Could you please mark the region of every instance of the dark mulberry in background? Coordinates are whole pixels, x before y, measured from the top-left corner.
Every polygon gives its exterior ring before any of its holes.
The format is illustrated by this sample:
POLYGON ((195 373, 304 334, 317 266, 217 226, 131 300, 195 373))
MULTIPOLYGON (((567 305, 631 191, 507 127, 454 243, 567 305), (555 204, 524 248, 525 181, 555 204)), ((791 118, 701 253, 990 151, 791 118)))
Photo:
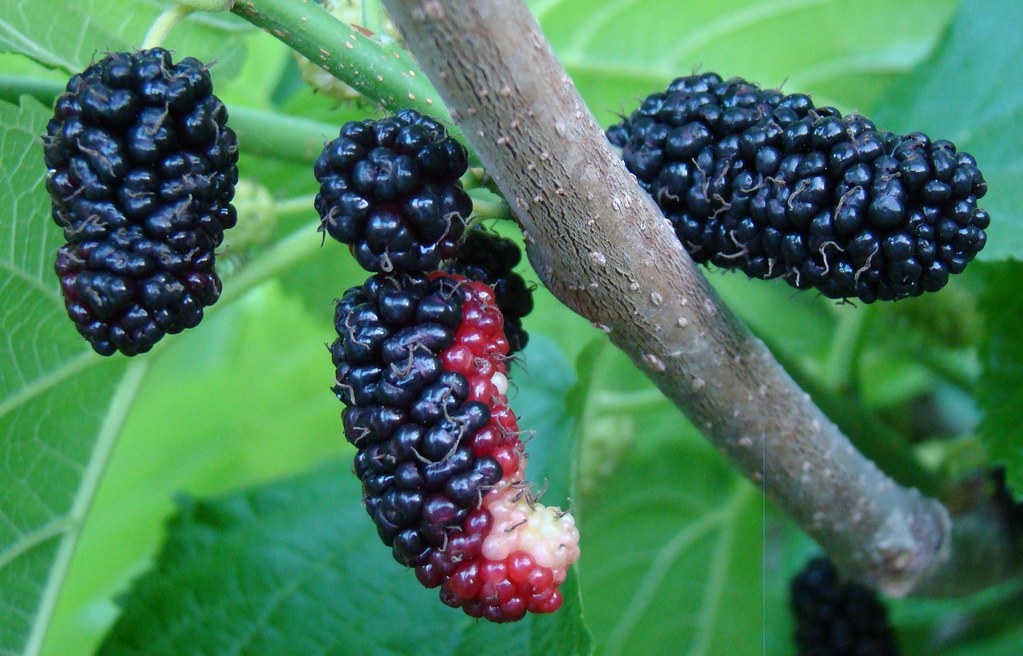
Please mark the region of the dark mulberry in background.
POLYGON ((790 602, 796 625, 795 639, 798 656, 898 656, 899 650, 895 634, 888 621, 887 610, 872 590, 854 582, 841 581, 835 565, 828 558, 818 557, 808 562, 792 581, 790 602))
POLYGON ((222 285, 214 269, 216 248, 223 241, 223 231, 236 223, 236 212, 230 203, 237 180, 237 139, 227 124, 227 109, 212 92, 211 78, 204 64, 191 57, 174 64, 168 51, 158 48, 134 53, 113 53, 71 78, 56 105, 44 139, 44 159, 50 170, 47 180, 54 220, 63 230, 67 243, 59 249, 56 267, 69 316, 97 352, 106 356, 118 350, 129 356, 148 351, 165 333, 176 333, 200 323, 204 309, 218 299, 222 285))
POLYGON ((497 303, 504 317, 504 328, 509 344, 509 355, 522 350, 528 344, 529 336, 522 326, 522 319, 533 311, 532 291, 521 276, 512 270, 521 260, 521 251, 515 242, 477 226, 465 233, 454 257, 443 265, 445 271, 487 284, 494 289, 497 303))
POLYGON ((625 164, 658 204, 695 261, 743 271, 756 278, 782 278, 798 289, 816 288, 828 298, 858 298, 865 302, 899 299, 943 288, 950 274, 960 273, 985 244, 989 215, 976 204, 988 188, 972 156, 957 151, 951 141, 932 141, 919 131, 905 137, 877 129, 869 120, 855 114, 844 117, 833 107, 816 107, 807 96, 762 89, 739 78, 726 81, 712 73, 678 78, 664 92, 652 94, 629 117, 606 131, 611 143, 621 148, 625 164))
POLYGON ((345 123, 338 138, 326 145, 315 165, 315 177, 322 185, 314 203, 328 234, 350 247, 362 267, 371 272, 411 271, 434 271, 443 259, 450 257, 472 211, 472 203, 458 180, 467 170, 468 159, 465 149, 448 135, 441 124, 412 110, 403 110, 390 118, 345 123))

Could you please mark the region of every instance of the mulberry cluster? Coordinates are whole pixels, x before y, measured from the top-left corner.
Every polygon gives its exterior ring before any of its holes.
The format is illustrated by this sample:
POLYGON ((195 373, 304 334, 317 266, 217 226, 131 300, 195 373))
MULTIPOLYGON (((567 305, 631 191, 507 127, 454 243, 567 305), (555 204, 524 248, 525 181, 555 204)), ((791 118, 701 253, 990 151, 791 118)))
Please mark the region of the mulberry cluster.
POLYGON ((525 480, 525 456, 516 417, 508 405, 508 355, 527 341, 520 320, 533 307, 530 291, 512 269, 521 258, 516 244, 475 228, 460 242, 472 205, 457 179, 467 170, 467 154, 434 120, 407 110, 390 119, 345 124, 339 138, 326 146, 315 171, 322 187, 315 203, 329 234, 349 245, 362 266, 375 274, 360 286, 348 290, 336 306, 336 340, 330 345, 336 378, 333 391, 346 406, 343 415, 346 438, 358 448, 354 468, 363 485, 364 502, 381 538, 399 563, 415 568, 420 583, 439 590, 441 601, 472 616, 500 622, 519 620, 528 612, 551 613, 563 603, 558 587, 579 554, 578 535, 572 515, 540 505, 525 480), (448 270, 436 270, 444 259, 448 270))
POLYGON ((521 260, 521 251, 515 242, 477 226, 466 232, 454 258, 445 263, 444 270, 452 273, 459 274, 469 279, 483 282, 494 289, 497 304, 504 318, 504 328, 509 344, 509 356, 520 351, 528 344, 529 335, 522 326, 522 318, 528 315, 533 309, 532 291, 521 276, 512 270, 521 260))
POLYGON ((335 394, 348 406, 343 414, 346 437, 358 448, 354 468, 363 484, 365 506, 397 562, 415 567, 419 580, 428 587, 440 587, 441 600, 472 615, 498 622, 518 620, 527 612, 552 612, 562 604, 557 587, 578 555, 578 535, 572 517, 537 503, 525 483, 523 449, 516 418, 507 404, 507 340, 493 290, 482 283, 439 272, 429 275, 408 272, 391 276, 378 273, 361 286, 349 290, 337 305, 335 325, 339 338, 330 346, 336 371, 335 394))
POLYGON ((798 289, 816 288, 828 298, 858 298, 864 302, 899 299, 943 288, 950 274, 960 273, 985 244, 989 215, 976 204, 988 188, 973 158, 945 140, 932 141, 919 131, 905 136, 879 130, 868 119, 855 114, 844 117, 833 107, 815 107, 808 96, 761 89, 739 78, 726 81, 714 73, 677 78, 664 92, 651 94, 633 114, 606 132, 612 144, 621 148, 626 165, 657 203, 696 262, 743 270, 748 276, 765 279, 780 277, 798 289))
POLYGON ((818 557, 810 561, 793 579, 791 585, 791 607, 794 614, 796 627, 795 637, 799 656, 897 656, 899 652, 896 637, 888 621, 887 611, 872 590, 852 582, 842 582, 833 563, 828 558, 818 557))
POLYGON ((468 159, 464 147, 449 137, 441 124, 412 110, 405 110, 379 121, 348 122, 342 127, 338 138, 326 145, 315 165, 315 177, 322 185, 314 203, 327 234, 349 246, 362 267, 373 272, 434 271, 443 259, 453 255, 472 210, 472 202, 458 180, 467 171, 468 159))
POLYGON ((129 356, 148 351, 165 333, 176 333, 200 323, 204 308, 217 301, 222 285, 214 269, 216 247, 222 243, 224 230, 236 224, 236 214, 231 202, 237 180, 237 139, 227 124, 227 108, 214 94, 207 67, 192 57, 173 64, 168 51, 157 48, 136 53, 114 53, 71 78, 56 105, 44 139, 44 159, 50 170, 46 185, 52 200, 52 218, 63 230, 68 243, 60 248, 55 265, 68 313, 79 331, 99 354, 111 355, 116 349, 129 356))

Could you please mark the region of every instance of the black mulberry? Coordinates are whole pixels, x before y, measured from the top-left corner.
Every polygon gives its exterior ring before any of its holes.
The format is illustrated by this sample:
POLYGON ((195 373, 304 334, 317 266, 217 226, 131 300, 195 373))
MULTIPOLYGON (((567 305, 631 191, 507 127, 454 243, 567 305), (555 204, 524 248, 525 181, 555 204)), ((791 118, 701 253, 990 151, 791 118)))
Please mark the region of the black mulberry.
POLYGON ((950 274, 960 273, 985 244, 989 215, 976 204, 988 188, 973 158, 945 140, 933 141, 918 131, 905 137, 877 129, 871 121, 854 114, 844 117, 833 107, 816 107, 807 96, 762 89, 739 78, 726 81, 714 73, 677 78, 664 92, 651 94, 633 114, 606 132, 611 143, 621 148, 625 164, 658 204, 695 261, 744 271, 748 276, 765 279, 781 277, 798 289, 816 288, 828 298, 858 298, 864 302, 899 299, 943 288, 950 274))
POLYGON ((895 634, 888 621, 886 609, 873 591, 857 583, 840 580, 836 567, 828 558, 818 557, 808 562, 791 582, 791 608, 794 614, 796 628, 795 637, 799 656, 897 656, 899 652, 895 634))
POLYGON ((449 137, 441 124, 412 110, 403 110, 394 116, 379 120, 346 123, 340 130, 340 136, 325 146, 315 165, 315 177, 322 185, 314 203, 326 232, 339 241, 349 245, 361 266, 371 272, 434 271, 442 260, 452 255, 472 210, 472 203, 458 179, 467 171, 468 159, 464 147, 449 137))
POLYGON ((497 303, 504 317, 504 327, 509 345, 509 355, 522 350, 528 343, 529 336, 522 326, 522 319, 533 310, 532 290, 513 269, 521 260, 521 251, 515 242, 477 226, 466 232, 455 256, 444 264, 445 271, 485 283, 494 289, 497 303))
POLYGON ((176 333, 200 323, 204 309, 218 299, 222 286, 214 269, 216 248, 223 241, 223 231, 236 223, 236 212, 230 203, 238 177, 236 136, 226 125, 227 109, 213 93, 207 67, 192 57, 173 64, 169 52, 158 48, 134 53, 113 53, 70 79, 63 95, 58 99, 44 139, 44 159, 50 170, 47 180, 54 220, 63 230, 68 243, 60 248, 55 265, 68 313, 78 330, 99 354, 111 355, 116 349, 129 356, 148 351, 165 333, 176 333))

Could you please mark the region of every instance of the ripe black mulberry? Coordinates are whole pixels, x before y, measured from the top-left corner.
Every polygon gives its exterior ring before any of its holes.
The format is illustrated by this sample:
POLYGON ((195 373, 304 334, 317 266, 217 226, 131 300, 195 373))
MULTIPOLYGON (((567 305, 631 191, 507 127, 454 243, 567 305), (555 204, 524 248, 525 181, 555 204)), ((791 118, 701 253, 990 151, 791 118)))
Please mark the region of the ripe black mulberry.
POLYGON ((394 116, 379 120, 346 123, 340 130, 340 136, 325 146, 315 165, 315 177, 321 184, 315 205, 327 233, 336 240, 349 245, 360 265, 370 272, 434 271, 445 258, 453 254, 472 210, 472 202, 458 180, 467 170, 468 158, 464 147, 449 136, 441 124, 412 110, 403 110, 394 116))
POLYGON ((192 57, 174 64, 168 51, 157 48, 134 53, 113 53, 70 79, 44 135, 44 159, 50 170, 47 180, 54 220, 63 230, 67 243, 59 249, 56 266, 67 310, 77 329, 101 355, 109 355, 118 350, 129 356, 148 351, 165 333, 176 333, 200 323, 204 308, 217 301, 222 285, 215 271, 215 248, 221 244, 224 230, 235 225, 237 216, 231 202, 238 177, 236 135, 227 125, 227 108, 213 93, 208 68, 192 57))
POLYGON ((864 302, 899 299, 941 289, 951 274, 960 273, 985 244, 990 215, 976 204, 988 188, 974 158, 945 140, 933 141, 919 131, 903 136, 877 129, 873 123, 859 115, 842 116, 834 107, 815 107, 808 96, 761 89, 739 77, 726 81, 714 73, 677 78, 664 92, 652 94, 630 116, 606 131, 611 144, 620 147, 626 165, 656 202, 695 261, 743 271, 753 278, 782 278, 798 289, 816 288, 828 298, 858 298, 864 302))

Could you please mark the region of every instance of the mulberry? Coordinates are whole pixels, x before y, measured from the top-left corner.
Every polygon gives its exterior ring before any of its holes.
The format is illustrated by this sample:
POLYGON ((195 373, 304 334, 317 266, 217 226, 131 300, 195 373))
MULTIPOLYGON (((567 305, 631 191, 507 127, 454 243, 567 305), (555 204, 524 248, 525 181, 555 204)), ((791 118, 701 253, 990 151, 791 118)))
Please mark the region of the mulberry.
POLYGON ((326 145, 316 162, 314 172, 321 186, 314 203, 326 232, 339 241, 349 245, 360 265, 370 272, 434 271, 443 259, 452 256, 472 210, 472 202, 458 180, 467 171, 468 157, 463 146, 449 137, 441 124, 412 110, 403 110, 391 118, 346 123, 341 129, 339 137, 326 145))
POLYGON ((833 563, 828 558, 818 557, 808 562, 791 583, 791 607, 794 614, 796 627, 795 638, 799 656, 897 656, 899 652, 895 635, 888 621, 886 609, 872 590, 852 582, 842 582, 833 563))
POLYGON ((743 271, 754 278, 782 278, 798 289, 816 288, 828 298, 858 298, 864 302, 899 299, 941 289, 951 274, 960 273, 985 244, 989 215, 976 204, 988 188, 974 158, 945 140, 933 141, 919 131, 905 136, 879 130, 866 118, 854 114, 844 117, 833 107, 816 107, 807 96, 762 89, 739 78, 726 81, 714 73, 677 78, 664 92, 651 94, 632 115, 606 131, 611 143, 621 148, 626 165, 656 202, 695 261, 743 271))
POLYGON ((494 289, 497 304, 504 318, 504 328, 509 344, 509 356, 521 350, 528 344, 529 334, 522 328, 522 319, 533 310, 532 291, 521 276, 512 270, 521 260, 521 251, 514 241, 502 237, 495 233, 476 227, 466 232, 455 256, 443 265, 445 271, 463 276, 471 280, 483 282, 494 289))
POLYGON ((519 620, 527 612, 552 612, 562 604, 557 587, 578 555, 578 536, 572 516, 538 504, 524 482, 525 461, 516 418, 508 406, 506 358, 509 346, 493 290, 484 284, 439 271, 430 275, 408 272, 392 276, 378 274, 346 293, 337 306, 334 323, 339 338, 330 346, 336 371, 335 393, 347 406, 343 414, 346 437, 356 446, 355 471, 363 484, 365 506, 397 562, 415 567, 418 580, 428 587, 439 587, 442 601, 471 615, 499 622, 519 620))
POLYGON ((134 53, 114 53, 69 79, 65 93, 58 99, 44 138, 44 159, 50 170, 46 184, 51 197, 52 215, 68 242, 59 249, 55 267, 69 316, 98 354, 111 355, 116 349, 129 356, 148 351, 164 335, 197 325, 205 308, 218 300, 222 285, 215 271, 215 249, 223 241, 223 232, 236 224, 236 211, 230 203, 238 177, 236 136, 226 125, 227 107, 214 95, 207 67, 192 57, 173 64, 169 52, 158 48, 134 53))

